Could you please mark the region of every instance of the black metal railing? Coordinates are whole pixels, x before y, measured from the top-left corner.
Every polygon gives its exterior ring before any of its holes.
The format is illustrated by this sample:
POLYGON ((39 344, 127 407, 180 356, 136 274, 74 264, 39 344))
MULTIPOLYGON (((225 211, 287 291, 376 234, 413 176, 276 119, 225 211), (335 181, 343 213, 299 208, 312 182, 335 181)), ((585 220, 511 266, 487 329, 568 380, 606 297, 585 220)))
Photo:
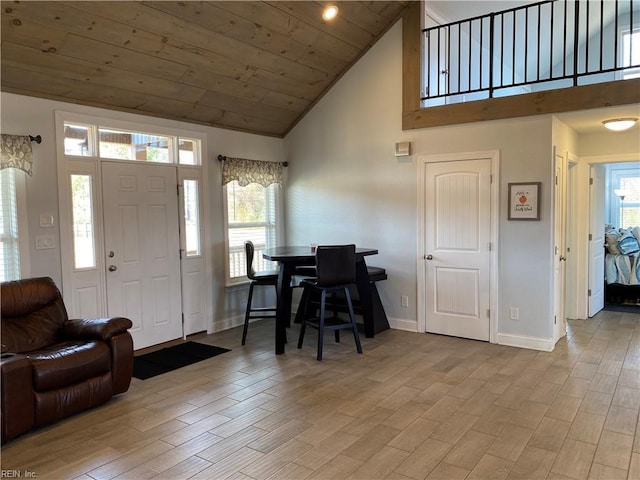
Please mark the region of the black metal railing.
POLYGON ((548 0, 541 2, 425 29, 424 34, 423 106, 469 101, 487 98, 631 78, 640 76, 640 0, 548 0))

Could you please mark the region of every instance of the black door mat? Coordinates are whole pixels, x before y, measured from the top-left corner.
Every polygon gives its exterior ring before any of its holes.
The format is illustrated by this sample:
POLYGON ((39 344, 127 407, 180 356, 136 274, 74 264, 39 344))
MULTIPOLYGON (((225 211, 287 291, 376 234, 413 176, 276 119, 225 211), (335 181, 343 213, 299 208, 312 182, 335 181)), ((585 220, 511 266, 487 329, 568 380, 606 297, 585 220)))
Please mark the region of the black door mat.
POLYGON ((216 356, 231 350, 223 348, 190 341, 143 355, 134 358, 134 362, 133 377, 144 380, 216 356))

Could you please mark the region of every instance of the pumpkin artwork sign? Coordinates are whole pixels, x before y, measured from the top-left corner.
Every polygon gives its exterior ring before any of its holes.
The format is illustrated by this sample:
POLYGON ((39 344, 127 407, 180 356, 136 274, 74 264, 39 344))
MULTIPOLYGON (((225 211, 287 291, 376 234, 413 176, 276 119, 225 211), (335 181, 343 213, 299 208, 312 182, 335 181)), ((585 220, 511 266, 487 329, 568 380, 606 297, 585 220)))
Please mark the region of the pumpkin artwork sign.
POLYGON ((540 220, 539 214, 540 192, 541 182, 533 183, 508 183, 509 199, 509 220, 540 220))

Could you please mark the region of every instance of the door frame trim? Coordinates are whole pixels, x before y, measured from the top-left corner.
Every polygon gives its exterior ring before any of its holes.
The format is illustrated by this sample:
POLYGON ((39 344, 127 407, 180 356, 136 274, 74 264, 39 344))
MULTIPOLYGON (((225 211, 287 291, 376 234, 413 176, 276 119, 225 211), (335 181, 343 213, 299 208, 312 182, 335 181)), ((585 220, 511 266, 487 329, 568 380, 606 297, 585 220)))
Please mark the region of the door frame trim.
MULTIPOLYGON (((102 159, 96 156, 75 157, 66 155, 64 147, 64 122, 76 123, 94 128, 98 126, 117 128, 133 131, 151 131, 155 133, 200 140, 201 148, 201 164, 196 166, 175 163, 162 165, 171 166, 176 169, 178 182, 186 172, 197 169, 201 178, 201 197, 200 202, 202 251, 200 257, 203 263, 202 313, 206 333, 212 333, 214 328, 212 320, 213 308, 213 299, 208 292, 212 292, 213 272, 213 263, 211 245, 211 233, 210 196, 207 154, 208 150, 206 133, 198 130, 185 130, 183 127, 154 122, 154 118, 147 118, 148 123, 141 123, 120 118, 86 114, 59 110, 55 110, 55 127, 59 224, 60 228, 60 257, 62 276, 61 288, 68 310, 73 314, 79 303, 76 299, 76 288, 81 282, 84 290, 95 296, 95 311, 87 312, 87 316, 106 316, 106 281, 104 257, 104 248, 101 164, 102 160, 119 163, 119 159, 102 159), (76 270, 73 265, 73 258, 71 230, 71 194, 68 176, 71 171, 92 174, 93 181, 96 266, 88 269, 76 270), (94 275, 86 285, 78 280, 78 273, 94 275)), ((201 331, 200 325, 188 324, 183 322, 183 336, 201 331)), ((176 192, 176 202, 178 202, 178 216, 181 223, 180 198, 176 192)), ((185 314, 184 287, 181 299, 181 310, 185 314)), ((181 236, 179 240, 179 248, 184 249, 181 236)), ((184 258, 180 260, 182 273, 184 258)), ((123 159, 122 163, 135 162, 123 159)))
POLYGON ((588 219, 590 198, 589 177, 591 165, 598 164, 636 162, 640 161, 640 151, 636 153, 614 153, 606 155, 583 155, 577 157, 576 186, 576 197, 581 200, 574 205, 575 210, 569 213, 577 218, 573 233, 577 241, 576 269, 573 273, 576 279, 577 303, 576 318, 583 319, 588 319, 588 291, 589 259, 588 238, 590 227, 588 219))
POLYGON ((498 343, 497 335, 499 322, 498 299, 498 265, 500 204, 499 206, 500 182, 499 176, 500 168, 500 150, 490 150, 488 151, 460 152, 453 153, 417 156, 418 175, 417 198, 417 248, 416 257, 417 279, 417 332, 426 333, 426 277, 424 264, 426 227, 425 222, 425 195, 426 191, 425 178, 427 164, 436 163, 458 161, 491 160, 491 166, 490 233, 491 250, 490 261, 490 298, 489 343, 498 343))

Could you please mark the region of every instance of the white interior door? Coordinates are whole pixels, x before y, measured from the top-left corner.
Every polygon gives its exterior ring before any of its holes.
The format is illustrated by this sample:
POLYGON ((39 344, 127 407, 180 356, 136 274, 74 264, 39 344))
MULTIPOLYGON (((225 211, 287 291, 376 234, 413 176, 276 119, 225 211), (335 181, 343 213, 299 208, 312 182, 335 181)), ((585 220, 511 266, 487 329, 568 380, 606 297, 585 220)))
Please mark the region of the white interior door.
POLYGON ((604 247, 605 241, 604 218, 606 179, 605 174, 605 167, 602 165, 592 165, 590 178, 589 219, 589 295, 589 301, 588 316, 592 317, 604 308, 604 247))
POLYGON ((555 158, 554 212, 554 324, 553 329, 555 342, 566 334, 565 320, 566 278, 566 268, 567 254, 566 241, 566 188, 565 173, 566 163, 563 156, 556 153, 555 158))
POLYGON ((124 316, 132 320, 134 326, 130 331, 134 340, 134 348, 139 349, 178 338, 183 336, 182 326, 177 183, 176 167, 163 165, 108 162, 102 162, 102 180, 106 263, 107 308, 109 316, 124 316))
POLYGON ((491 254, 490 250, 491 230, 491 159, 429 163, 425 170, 425 256, 426 300, 425 317, 426 331, 436 333, 488 341, 490 332, 490 282, 491 254))

